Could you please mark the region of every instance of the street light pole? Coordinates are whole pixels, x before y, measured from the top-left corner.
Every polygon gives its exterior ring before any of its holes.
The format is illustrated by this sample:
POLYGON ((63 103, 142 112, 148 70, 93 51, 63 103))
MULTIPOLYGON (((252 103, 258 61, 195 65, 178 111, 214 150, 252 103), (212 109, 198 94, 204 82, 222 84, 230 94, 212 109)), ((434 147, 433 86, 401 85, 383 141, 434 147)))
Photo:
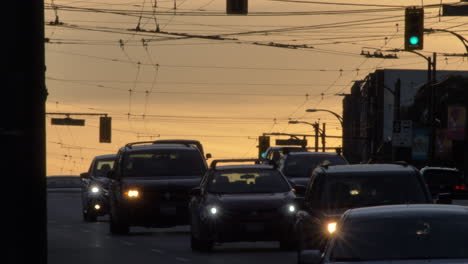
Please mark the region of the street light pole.
MULTIPOLYGON (((320 133, 319 129, 319 125, 316 121, 316 123, 311 123, 304 121, 291 120, 287 123, 292 124, 306 124, 311 125, 314 129, 315 148, 315 152, 318 152, 319 150, 319 133, 320 133)), ((325 150, 325 147, 324 148, 325 150)))
POLYGON ((307 109, 306 112, 317 112, 321 111, 330 113, 336 117, 339 121, 341 125, 341 126, 343 130, 343 118, 338 114, 332 111, 325 109, 307 109))

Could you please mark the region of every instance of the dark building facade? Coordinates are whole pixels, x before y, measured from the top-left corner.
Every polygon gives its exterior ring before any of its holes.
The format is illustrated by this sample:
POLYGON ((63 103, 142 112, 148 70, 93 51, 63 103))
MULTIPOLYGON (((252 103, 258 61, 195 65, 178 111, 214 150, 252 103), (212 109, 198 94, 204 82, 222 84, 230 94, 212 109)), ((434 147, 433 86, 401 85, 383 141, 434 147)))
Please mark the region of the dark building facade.
POLYGON ((345 96, 343 100, 343 153, 349 161, 354 163, 365 162, 385 162, 401 160, 409 162, 419 167, 429 164, 443 166, 463 167, 465 163, 466 139, 466 113, 468 97, 465 90, 468 90, 468 71, 437 71, 437 77, 438 83, 427 85, 427 72, 422 70, 386 70, 382 69, 369 74, 364 80, 355 82, 351 88, 351 93, 345 96), (396 144, 397 138, 394 127, 394 121, 405 121, 411 124, 410 134, 405 134, 406 140, 406 145, 396 144), (431 113, 431 103, 435 107, 431 113), (432 115, 434 122, 429 121, 432 115))

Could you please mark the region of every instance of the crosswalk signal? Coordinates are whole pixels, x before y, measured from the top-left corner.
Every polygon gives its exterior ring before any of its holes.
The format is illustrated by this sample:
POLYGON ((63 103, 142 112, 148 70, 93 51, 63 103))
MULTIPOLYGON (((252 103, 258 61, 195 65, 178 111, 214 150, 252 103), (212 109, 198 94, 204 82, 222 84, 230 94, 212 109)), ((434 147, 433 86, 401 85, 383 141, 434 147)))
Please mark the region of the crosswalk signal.
POLYGON ((111 123, 111 117, 106 117, 108 116, 104 117, 100 117, 99 138, 99 142, 102 143, 111 143, 111 130, 112 132, 111 123))
POLYGON ((262 157, 262 154, 266 151, 269 146, 270 148, 270 136, 259 136, 259 143, 258 147, 259 151, 259 157, 262 157))
POLYGON ((424 20, 424 8, 410 7, 405 9, 405 50, 419 50, 423 49, 424 20))

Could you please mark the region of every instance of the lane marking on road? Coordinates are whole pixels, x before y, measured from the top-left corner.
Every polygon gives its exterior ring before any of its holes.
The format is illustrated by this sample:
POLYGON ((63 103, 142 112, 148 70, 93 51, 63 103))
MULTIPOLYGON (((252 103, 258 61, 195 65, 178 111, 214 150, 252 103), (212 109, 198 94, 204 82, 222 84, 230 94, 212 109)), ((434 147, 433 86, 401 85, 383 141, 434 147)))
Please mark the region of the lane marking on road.
POLYGON ((120 240, 121 243, 128 246, 132 246, 135 244, 127 241, 121 240, 120 240))
POLYGON ((176 257, 175 259, 182 262, 188 262, 191 260, 184 258, 180 257, 176 257))
POLYGON ((82 232, 86 233, 90 233, 92 231, 85 229, 81 229, 82 232))
POLYGON ((151 251, 161 254, 165 253, 164 252, 164 251, 157 249, 151 249, 151 251))

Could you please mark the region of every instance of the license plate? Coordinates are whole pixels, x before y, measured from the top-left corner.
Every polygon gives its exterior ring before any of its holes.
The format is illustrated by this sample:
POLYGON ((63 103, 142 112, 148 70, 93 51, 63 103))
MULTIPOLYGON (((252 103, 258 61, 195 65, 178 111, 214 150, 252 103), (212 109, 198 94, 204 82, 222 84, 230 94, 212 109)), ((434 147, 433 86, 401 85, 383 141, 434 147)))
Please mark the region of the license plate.
POLYGON ((245 226, 245 230, 248 232, 263 232, 264 230, 264 225, 259 223, 249 223, 251 224, 246 224, 245 226))
POLYGON ((177 212, 176 207, 172 206, 161 206, 160 209, 160 213, 165 216, 171 216, 176 215, 177 212))

